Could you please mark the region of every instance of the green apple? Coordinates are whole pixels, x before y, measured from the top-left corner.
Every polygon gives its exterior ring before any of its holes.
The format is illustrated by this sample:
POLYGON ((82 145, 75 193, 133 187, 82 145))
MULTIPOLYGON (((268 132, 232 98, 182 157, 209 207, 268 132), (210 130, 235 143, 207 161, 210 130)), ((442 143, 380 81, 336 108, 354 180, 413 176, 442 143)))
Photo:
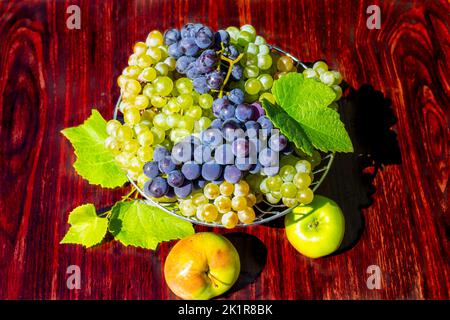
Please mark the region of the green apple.
POLYGON ((296 207, 295 209, 286 215, 285 220, 286 233, 289 241, 300 253, 308 257, 316 258, 328 255, 338 249, 343 239, 345 228, 345 221, 343 213, 337 204, 333 201, 323 196, 316 195, 314 199, 310 204, 296 207))
POLYGON ((197 233, 181 240, 172 248, 167 257, 165 262, 164 269, 165 280, 171 291, 182 299, 197 300, 206 300, 222 294, 231 288, 238 278, 240 271, 240 262, 239 255, 236 249, 230 241, 221 235, 209 232, 197 233))

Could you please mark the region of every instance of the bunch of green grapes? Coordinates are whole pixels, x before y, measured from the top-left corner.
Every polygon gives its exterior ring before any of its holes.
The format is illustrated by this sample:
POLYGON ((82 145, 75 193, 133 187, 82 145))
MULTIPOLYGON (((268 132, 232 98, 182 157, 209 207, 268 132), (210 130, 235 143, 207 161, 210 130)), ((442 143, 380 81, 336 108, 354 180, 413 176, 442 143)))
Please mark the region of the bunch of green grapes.
POLYGON ((291 208, 296 206, 299 204, 308 204, 313 201, 314 196, 313 191, 309 188, 313 180, 311 162, 304 160, 300 160, 293 166, 288 164, 281 167, 278 175, 268 177, 263 180, 259 186, 260 190, 264 195, 267 201, 272 204, 276 204, 281 201, 286 206, 291 208))
POLYGON ((336 94, 335 101, 339 100, 342 96, 342 89, 340 85, 342 81, 342 76, 340 72, 333 70, 329 70, 328 66, 325 62, 321 61, 317 61, 312 68, 308 68, 303 71, 303 75, 307 78, 313 78, 329 86, 333 89, 336 94))
POLYGON ((249 224, 253 222, 255 218, 255 213, 253 207, 257 200, 255 195, 250 192, 250 187, 246 181, 242 180, 234 185, 225 181, 220 184, 209 183, 205 185, 202 191, 194 194, 188 199, 184 200, 180 199, 179 207, 181 213, 185 216, 190 217, 195 215, 200 221, 211 222, 218 222, 227 228, 234 228, 240 222, 245 224, 249 224))

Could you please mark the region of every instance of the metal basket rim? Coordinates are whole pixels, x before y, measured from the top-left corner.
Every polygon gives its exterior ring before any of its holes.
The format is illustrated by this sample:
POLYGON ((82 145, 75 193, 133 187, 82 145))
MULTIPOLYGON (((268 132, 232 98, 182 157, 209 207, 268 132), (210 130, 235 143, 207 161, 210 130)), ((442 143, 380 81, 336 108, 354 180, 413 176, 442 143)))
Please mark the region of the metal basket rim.
MULTIPOLYGON (((133 186, 145 199, 146 204, 155 206, 169 214, 183 220, 199 225, 210 227, 226 228, 224 226, 218 223, 210 223, 201 221, 175 213, 154 200, 148 196, 144 192, 131 177, 127 173, 127 177, 129 181, 133 186)), ((257 221, 253 222, 250 224, 244 224, 240 223, 235 227, 249 227, 264 224, 284 216, 302 204, 297 205, 297 206, 290 208, 283 206, 279 207, 287 208, 281 212, 276 212, 272 215, 257 221)), ((323 167, 320 172, 323 172, 320 178, 312 189, 315 192, 320 186, 326 177, 332 165, 335 155, 334 153, 328 153, 325 158, 329 159, 323 171, 323 167)), ((269 48, 290 57, 298 65, 302 66, 305 70, 307 67, 303 62, 284 50, 276 46, 268 44, 269 48)), ((114 110, 113 119, 117 119, 117 116, 122 95, 120 95, 116 103, 114 110)), ((273 208, 278 205, 272 205, 273 208)), ((167 204, 172 204, 168 202, 167 204)))

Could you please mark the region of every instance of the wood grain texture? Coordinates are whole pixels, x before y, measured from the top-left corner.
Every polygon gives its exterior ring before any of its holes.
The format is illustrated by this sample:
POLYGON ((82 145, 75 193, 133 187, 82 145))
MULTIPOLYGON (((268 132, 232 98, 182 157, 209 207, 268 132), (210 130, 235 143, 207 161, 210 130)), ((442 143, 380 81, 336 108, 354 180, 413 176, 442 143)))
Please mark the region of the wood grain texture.
POLYGON ((71 209, 83 203, 92 202, 98 207, 111 205, 125 190, 106 190, 87 184, 73 169, 74 155, 70 145, 59 133, 61 129, 81 123, 95 106, 106 117, 111 117, 119 91, 114 81, 125 65, 134 42, 144 39, 150 30, 181 26, 188 21, 201 21, 215 28, 250 23, 272 43, 284 48, 305 61, 323 59, 342 72, 349 86, 342 114, 356 147, 355 155, 339 155, 320 192, 335 199, 345 211, 348 229, 342 252, 327 258, 313 260, 300 256, 289 244, 280 223, 237 230, 251 236, 237 235, 250 271, 263 270, 256 277, 250 272, 243 274, 249 282, 226 295, 225 299, 450 299, 450 220, 448 203, 449 151, 449 129, 450 7, 447 1, 297 1, 293 0, 185 1, 0 1, 0 280, 0 299, 175 299, 164 282, 162 270, 164 260, 174 242, 164 244, 155 252, 123 246, 112 242, 87 250, 77 246, 58 244, 67 229, 67 216, 71 209), (79 265, 82 273, 82 289, 69 291, 66 286, 66 268, 73 264, 79 265), (72 4, 80 5, 82 17, 81 30, 66 29, 66 8, 72 4), (368 265, 380 265, 383 277, 381 290, 369 290, 366 285, 368 265), (369 4, 380 4, 382 21, 380 30, 368 30, 366 9, 369 4))

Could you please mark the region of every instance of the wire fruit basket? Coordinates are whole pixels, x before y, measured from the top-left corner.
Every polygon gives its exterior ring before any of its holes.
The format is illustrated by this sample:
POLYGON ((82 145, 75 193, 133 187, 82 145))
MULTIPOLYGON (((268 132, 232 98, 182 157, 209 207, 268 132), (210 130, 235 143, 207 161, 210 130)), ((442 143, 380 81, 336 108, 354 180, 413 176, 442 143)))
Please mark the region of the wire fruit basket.
MULTIPOLYGON (((150 197, 139 187, 135 181, 128 176, 130 182, 138 191, 148 205, 155 206, 173 216, 195 224, 211 227, 217 227, 224 228, 224 226, 217 222, 207 222, 199 220, 195 216, 189 217, 182 215, 178 206, 178 202, 159 202, 150 197)), ((294 207, 289 208, 282 204, 271 204, 264 200, 256 204, 253 207, 256 217, 252 223, 248 224, 239 223, 236 227, 245 227, 263 224, 284 216, 296 208, 294 207)), ((327 154, 321 154, 322 158, 320 164, 314 168, 312 172, 314 179, 311 184, 312 191, 315 192, 320 186, 326 177, 330 169, 334 159, 334 153, 329 153, 327 154)), ((289 53, 275 46, 269 45, 270 49, 276 52, 290 57, 295 63, 297 68, 306 69, 308 66, 289 53)), ((119 107, 121 101, 121 97, 119 97, 114 110, 114 119, 117 119, 119 107)))

